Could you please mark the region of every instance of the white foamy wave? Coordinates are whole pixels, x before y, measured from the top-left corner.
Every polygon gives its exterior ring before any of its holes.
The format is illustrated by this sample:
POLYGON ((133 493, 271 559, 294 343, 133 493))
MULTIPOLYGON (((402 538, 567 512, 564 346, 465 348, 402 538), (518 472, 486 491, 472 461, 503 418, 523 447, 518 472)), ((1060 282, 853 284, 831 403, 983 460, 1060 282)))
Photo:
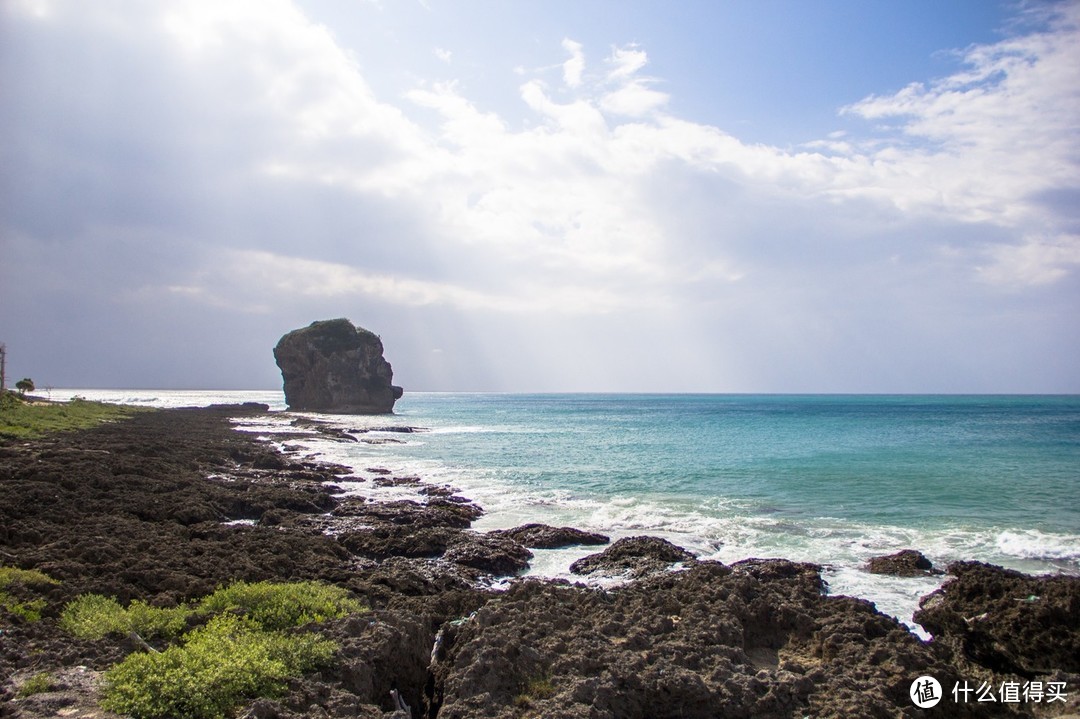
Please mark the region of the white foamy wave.
POLYGON ((1006 555, 1023 559, 1080 561, 1080 535, 1052 534, 1033 529, 1031 530, 1011 530, 1001 532, 996 539, 996 545, 999 551, 1006 555))
POLYGON ((272 410, 284 410, 286 406, 282 391, 244 390, 151 390, 111 389, 58 389, 54 388, 43 392, 47 398, 57 401, 69 401, 77 397, 100 402, 162 408, 201 407, 216 404, 238 404, 246 402, 256 402, 268 404, 272 410))

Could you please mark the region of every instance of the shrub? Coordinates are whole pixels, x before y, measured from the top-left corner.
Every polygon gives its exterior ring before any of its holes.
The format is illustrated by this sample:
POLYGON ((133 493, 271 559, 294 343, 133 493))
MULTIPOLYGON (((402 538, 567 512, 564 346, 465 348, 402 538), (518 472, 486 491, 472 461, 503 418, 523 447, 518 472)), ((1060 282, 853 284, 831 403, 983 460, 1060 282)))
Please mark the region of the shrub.
POLYGON ((22 699, 31 696, 51 691, 54 687, 54 682, 52 676, 47 672, 40 672, 27 679, 17 691, 16 697, 22 699))
POLYGON ((23 600, 8 591, 8 587, 30 588, 53 584, 58 584, 58 581, 37 570, 28 570, 12 567, 0 567, 0 609, 16 616, 27 622, 32 622, 40 620, 42 611, 48 603, 42 598, 23 600))
POLYGON ((142 719, 156 719, 160 717, 184 717, 192 719, 218 719, 224 717, 244 700, 260 696, 278 696, 284 691, 286 679, 326 663, 337 649, 335 643, 312 634, 289 636, 279 632, 267 631, 251 619, 223 613, 211 619, 207 625, 189 633, 184 644, 159 653, 133 654, 106 672, 102 708, 142 719))
POLYGON ((75 636, 86 639, 100 639, 109 634, 126 634, 134 632, 144 638, 155 637, 169 639, 177 637, 182 633, 191 610, 187 607, 167 608, 154 607, 136 599, 125 609, 115 599, 97 595, 87 594, 79 597, 67 605, 61 615, 61 627, 75 636))
POLYGON ((216 591, 199 602, 198 611, 208 613, 231 611, 240 611, 268 630, 279 630, 345 616, 366 609, 361 603, 350 597, 348 591, 339 587, 313 582, 279 583, 265 582, 250 583, 241 581, 216 591))
POLYGON ((125 609, 116 600, 98 595, 83 595, 72 602, 62 611, 61 626, 77 636, 97 640, 109 634, 134 632, 142 636, 180 637, 191 615, 211 615, 206 625, 183 635, 180 643, 161 652, 134 653, 106 672, 103 708, 140 719, 181 716, 187 719, 215 719, 225 716, 245 699, 277 695, 284 690, 286 680, 329 661, 338 645, 313 633, 285 634, 287 630, 366 609, 344 589, 314 582, 277 584, 237 582, 187 606, 163 610, 135 600, 125 609))

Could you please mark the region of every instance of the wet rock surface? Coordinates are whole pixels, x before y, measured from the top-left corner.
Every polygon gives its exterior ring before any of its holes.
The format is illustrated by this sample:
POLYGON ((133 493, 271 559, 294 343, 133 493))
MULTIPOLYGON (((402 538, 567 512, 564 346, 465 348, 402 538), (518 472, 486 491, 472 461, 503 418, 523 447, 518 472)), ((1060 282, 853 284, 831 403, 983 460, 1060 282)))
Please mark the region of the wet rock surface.
POLYGON ((926 576, 936 574, 944 574, 940 570, 936 570, 930 560, 917 550, 906 549, 891 555, 875 557, 870 559, 867 566, 867 571, 874 574, 881 574, 905 577, 926 576))
POLYGON ((610 542, 610 538, 606 535, 585 531, 570 527, 555 527, 548 525, 536 523, 530 523, 511 529, 494 531, 490 534, 508 537, 528 548, 539 549, 554 549, 582 545, 603 545, 610 542))
POLYGON ((694 561, 695 555, 665 539, 649 536, 637 536, 620 539, 600 553, 588 556, 576 561, 570 565, 570 572, 579 575, 585 575, 598 573, 639 577, 667 570, 673 563, 694 561))
POLYGON ((46 601, 41 621, 29 622, 0 609, 0 717, 110 716, 96 707, 100 673, 134 649, 122 639, 76 640, 59 629, 56 618, 66 602, 87 591, 170 606, 234 581, 317 579, 347 587, 371 606, 372 612, 326 623, 320 630, 342 646, 332 666, 290 683, 284 698, 254 700, 238 714, 250 717, 405 717, 397 701, 409 705, 413 719, 504 717, 674 718, 717 717, 921 717, 907 695, 914 678, 928 673, 939 680, 947 693, 955 682, 1055 681, 1068 686, 1068 703, 966 704, 944 699, 928 716, 1055 716, 1077 711, 1080 610, 1080 579, 1036 578, 968 561, 948 567, 956 578, 925 600, 917 618, 935 637, 924 643, 866 601, 826 595, 819 566, 779 560, 749 560, 729 566, 702 560, 658 537, 628 537, 581 561, 577 570, 638 577, 610 591, 566 582, 512 579, 506 592, 486 588, 496 577, 520 573, 534 547, 571 539, 583 543, 585 533, 535 525, 484 534, 469 528, 483 510, 447 489, 376 467, 364 470, 369 485, 379 478, 394 490, 417 487, 423 500, 380 502, 342 494, 335 481, 361 481, 346 468, 303 460, 231 429, 230 415, 265 412, 260 407, 154 411, 120 423, 30 442, 0 441, 0 564, 44 571, 61 582, 36 590, 46 601), (18 687, 43 670, 56 679, 49 692, 20 698, 18 687))

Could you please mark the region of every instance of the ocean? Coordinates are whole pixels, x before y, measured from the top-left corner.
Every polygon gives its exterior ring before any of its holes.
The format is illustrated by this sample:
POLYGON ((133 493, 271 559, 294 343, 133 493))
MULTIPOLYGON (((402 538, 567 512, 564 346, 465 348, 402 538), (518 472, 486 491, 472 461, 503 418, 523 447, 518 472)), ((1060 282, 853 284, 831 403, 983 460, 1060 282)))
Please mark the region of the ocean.
MULTIPOLYGON (((868 558, 908 548, 919 549, 941 568, 958 559, 980 560, 1031 573, 1080 574, 1080 396, 975 396, 508 394, 406 393, 389 417, 311 415, 341 428, 375 430, 359 436, 381 442, 340 443, 314 434, 296 443, 317 456, 362 470, 375 466, 457 487, 487 511, 473 527, 482 531, 533 522, 573 526, 618 537, 646 534, 662 536, 704 557, 728 563, 751 557, 782 557, 821 564, 831 592, 866 598, 922 634, 911 618, 920 597, 940 586, 941 577, 900 578, 871 575, 863 569, 868 558), (403 425, 419 429, 414 434, 378 430, 403 425)), ((220 392, 52 390, 58 400, 78 393, 90 399, 167 407, 259 400, 283 411, 281 392, 220 392)), ((597 549, 538 550, 530 574, 567 578, 570 562, 597 549)), ((274 440, 274 433, 291 429, 292 414, 273 414, 237 427, 274 440)), ((345 490, 375 497, 409 497, 410 488, 372 488, 369 482, 341 482, 345 490)))

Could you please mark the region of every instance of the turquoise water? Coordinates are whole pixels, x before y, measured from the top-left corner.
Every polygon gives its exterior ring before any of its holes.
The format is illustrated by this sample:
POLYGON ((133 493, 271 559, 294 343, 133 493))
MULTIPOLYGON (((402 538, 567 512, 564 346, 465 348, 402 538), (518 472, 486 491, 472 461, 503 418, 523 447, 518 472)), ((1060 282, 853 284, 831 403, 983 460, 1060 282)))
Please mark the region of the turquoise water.
MULTIPOLYGON (((301 443, 323 458, 355 467, 358 481, 342 483, 345 490, 378 498, 412 490, 376 489, 362 477, 374 465, 456 487, 488 511, 475 527, 483 531, 537 521, 605 532, 614 538, 645 533, 662 536, 707 558, 730 562, 751 557, 782 557, 821 564, 832 591, 867 598, 908 623, 920 598, 941 584, 938 578, 900 579, 867 574, 863 568, 870 557, 909 548, 921 549, 938 567, 958 559, 977 559, 1033 573, 1080 574, 1080 396, 530 395, 406 393, 392 417, 318 416, 345 429, 370 429, 391 424, 423 428, 414 435, 374 431, 357 437, 386 439, 385 444, 331 442, 316 435, 301 443)), ((170 406, 253 399, 284 409, 281 393, 82 393, 91 398, 170 406)), ((568 577, 568 564, 593 548, 537 551, 532 573, 568 577)), ((291 415, 282 413, 246 428, 267 435, 290 428, 291 415)))
POLYGON ((748 512, 812 520, 834 518, 859 523, 920 529, 971 528, 1021 529, 1068 535, 1080 532, 1080 397, 747 396, 681 395, 459 395, 409 394, 398 404, 399 419, 433 429, 408 456, 438 458, 453 466, 496 477, 525 491, 559 490, 582 499, 645 497, 672 503, 733 504, 748 512))

